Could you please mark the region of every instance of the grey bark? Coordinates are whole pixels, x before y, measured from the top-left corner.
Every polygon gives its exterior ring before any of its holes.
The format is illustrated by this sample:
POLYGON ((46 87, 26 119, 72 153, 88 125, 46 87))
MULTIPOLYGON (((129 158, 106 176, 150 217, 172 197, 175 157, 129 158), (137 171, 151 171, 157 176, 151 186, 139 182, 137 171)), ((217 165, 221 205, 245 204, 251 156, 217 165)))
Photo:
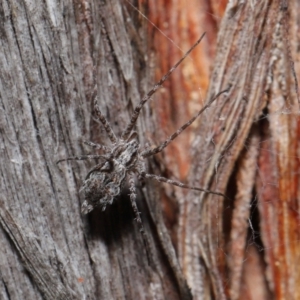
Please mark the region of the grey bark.
MULTIPOLYGON (((91 149, 82 144, 83 139, 105 144, 108 140, 103 130, 93 116, 93 97, 97 95, 99 106, 112 125, 118 135, 129 120, 130 113, 148 87, 147 48, 146 27, 143 21, 121 1, 49 1, 45 2, 8 0, 1 3, 0 10, 0 50, 0 118, 1 142, 0 251, 1 270, 0 299, 190 299, 190 293, 182 274, 168 233, 164 225, 155 185, 147 182, 143 188, 139 183, 138 204, 148 237, 151 260, 149 264, 141 235, 136 225, 126 190, 105 213, 97 210, 86 217, 80 214, 81 199, 78 190, 93 162, 77 162, 56 164, 57 159, 70 156, 91 153, 91 149)), ((152 124, 150 107, 146 106, 138 123, 137 129, 141 145, 146 142, 146 133, 152 124)))

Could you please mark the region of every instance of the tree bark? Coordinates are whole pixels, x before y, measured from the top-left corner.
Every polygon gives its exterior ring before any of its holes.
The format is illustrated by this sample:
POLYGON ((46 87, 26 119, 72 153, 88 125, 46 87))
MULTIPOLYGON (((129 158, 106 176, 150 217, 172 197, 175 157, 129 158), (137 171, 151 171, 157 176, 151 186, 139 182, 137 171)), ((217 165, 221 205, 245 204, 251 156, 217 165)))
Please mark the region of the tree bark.
MULTIPOLYGON (((84 1, 66 2, 2 2, 1 11, 1 50, 1 130, 2 134, 1 179, 1 272, 2 278, 0 290, 2 299, 59 299, 141 299, 190 298, 191 294, 184 279, 163 221, 155 185, 148 183, 142 190, 139 184, 138 203, 148 238, 150 257, 148 261, 142 237, 135 222, 126 189, 104 213, 97 209, 86 217, 80 214, 81 201, 78 190, 93 162, 56 163, 57 159, 91 152, 81 141, 88 140, 103 144, 108 142, 107 136, 93 115, 93 99, 96 94, 100 108, 118 136, 128 121, 133 108, 148 89, 149 73, 146 60, 147 48, 146 21, 127 4, 116 0, 89 2, 84 1)), ((151 129, 150 108, 146 106, 136 128, 142 146, 147 139, 147 130, 151 129)), ((144 4, 138 8, 144 11, 144 4)))
MULTIPOLYGON (((227 97, 220 97, 202 117, 194 138, 191 150, 188 152, 189 144, 185 143, 178 153, 188 153, 186 162, 191 164, 188 181, 209 189, 224 192, 232 201, 223 201, 214 195, 176 192, 179 205, 178 227, 176 239, 179 260, 195 299, 209 299, 213 293, 215 299, 299 299, 298 279, 299 273, 297 266, 299 262, 299 218, 298 135, 299 94, 298 90, 299 62, 298 38, 299 24, 297 14, 300 5, 295 1, 266 1, 252 2, 230 1, 227 6, 222 21, 219 26, 214 65, 210 77, 206 101, 229 85, 231 89, 227 97)), ((190 12, 185 6, 172 20, 174 25, 179 19, 180 26, 178 31, 168 28, 174 35, 178 34, 185 38, 187 23, 194 21, 194 15, 218 17, 217 2, 202 3, 207 12, 201 15, 197 5, 190 5, 190 12), (192 16, 186 21, 184 15, 192 16)), ((174 94, 174 90, 185 90, 191 104, 194 89, 181 82, 170 88, 175 99, 175 103, 168 106, 180 105, 181 98, 174 94)), ((198 21, 200 28, 203 23, 209 28, 208 35, 210 41, 214 40, 214 28, 218 27, 218 23, 201 16, 198 21)), ((188 168, 183 162, 177 170, 184 177, 188 168)), ((214 47, 210 45, 206 49, 204 67, 214 47)), ((194 33, 199 27, 191 26, 190 32, 194 33)), ((158 42, 162 50, 165 46, 158 42)), ((171 114, 165 117, 171 120, 171 114)))
POLYGON ((0 112, 1 147, 0 248, 1 274, 0 299, 260 299, 299 299, 299 221, 298 98, 297 75, 299 71, 297 46, 299 42, 297 17, 298 3, 293 1, 232 1, 226 6, 223 2, 195 1, 191 6, 184 1, 173 3, 166 1, 139 1, 131 3, 119 0, 107 0, 66 2, 2 1, 0 12, 1 23, 0 80, 1 107, 0 112), (55 162, 59 159, 72 156, 98 153, 82 143, 86 140, 106 145, 110 143, 105 131, 96 119, 93 102, 96 96, 101 110, 119 136, 126 125, 134 108, 153 85, 183 54, 174 45, 188 49, 204 31, 208 31, 203 42, 144 107, 135 129, 141 145, 158 144, 177 129, 218 92, 230 87, 229 92, 221 96, 202 116, 194 130, 187 130, 162 153, 147 161, 147 171, 169 177, 175 177, 194 185, 225 193, 228 198, 184 190, 148 181, 136 183, 138 194, 138 206, 147 237, 147 248, 136 223, 126 188, 105 212, 97 208, 86 217, 80 214, 82 199, 79 190, 86 175, 96 161, 55 162), (159 34, 149 20, 166 35, 159 34))

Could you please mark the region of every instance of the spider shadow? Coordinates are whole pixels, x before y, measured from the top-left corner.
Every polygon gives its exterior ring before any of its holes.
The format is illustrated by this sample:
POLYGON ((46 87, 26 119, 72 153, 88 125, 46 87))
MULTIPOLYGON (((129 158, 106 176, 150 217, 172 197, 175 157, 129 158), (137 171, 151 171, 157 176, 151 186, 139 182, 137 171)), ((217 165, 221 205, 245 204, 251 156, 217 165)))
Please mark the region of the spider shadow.
MULTIPOLYGON (((131 204, 129 194, 129 189, 126 187, 124 187, 120 195, 114 199, 112 204, 107 206, 104 212, 100 207, 96 208, 90 213, 86 216, 86 228, 88 236, 90 236, 91 239, 96 240, 100 239, 105 241, 108 246, 114 243, 119 244, 124 237, 125 239, 135 231, 140 234, 138 229, 133 210, 131 204)), ((143 199, 141 193, 138 192, 137 203, 140 212, 141 203, 143 199)))

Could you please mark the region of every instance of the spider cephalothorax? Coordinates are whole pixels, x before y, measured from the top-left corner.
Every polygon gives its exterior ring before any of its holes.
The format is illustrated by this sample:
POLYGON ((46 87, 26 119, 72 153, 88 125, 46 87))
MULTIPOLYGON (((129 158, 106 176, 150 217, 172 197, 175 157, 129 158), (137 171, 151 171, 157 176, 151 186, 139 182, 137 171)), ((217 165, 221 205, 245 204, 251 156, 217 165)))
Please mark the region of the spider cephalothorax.
POLYGON ((211 104, 221 94, 227 91, 228 89, 219 93, 204 106, 197 114, 157 147, 149 147, 144 150, 141 150, 137 135, 133 130, 141 110, 143 106, 150 98, 162 85, 177 67, 201 41, 204 35, 204 33, 190 50, 161 78, 140 102, 134 110, 129 123, 122 133, 120 138, 117 138, 106 118, 102 114, 96 101, 94 106, 97 117, 104 127, 113 146, 109 147, 91 142, 84 142, 88 145, 104 152, 104 155, 93 155, 77 156, 59 160, 57 163, 67 160, 101 159, 103 161, 98 164, 89 171, 80 190, 84 197, 81 212, 86 214, 93 210, 96 206, 100 206, 104 211, 108 203, 112 203, 115 197, 119 195, 124 184, 128 179, 129 185, 131 203, 141 232, 145 233, 136 204, 136 190, 134 177, 136 176, 140 179, 153 179, 157 181, 167 183, 184 188, 215 194, 224 197, 222 193, 211 191, 197 187, 187 185, 178 181, 165 178, 165 177, 147 173, 143 159, 160 152, 198 118, 211 104))

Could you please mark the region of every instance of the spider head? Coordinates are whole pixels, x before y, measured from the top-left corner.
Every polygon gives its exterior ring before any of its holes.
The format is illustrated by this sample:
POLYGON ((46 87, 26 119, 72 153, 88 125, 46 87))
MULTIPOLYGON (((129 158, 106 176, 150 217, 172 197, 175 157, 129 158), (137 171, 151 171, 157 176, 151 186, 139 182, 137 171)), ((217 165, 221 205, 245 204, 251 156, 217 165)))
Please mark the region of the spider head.
POLYGON ((136 161, 138 157, 138 151, 140 146, 137 137, 137 133, 133 132, 129 138, 125 141, 121 139, 116 145, 112 152, 112 158, 116 163, 122 165, 126 170, 130 169, 135 166, 136 161))

